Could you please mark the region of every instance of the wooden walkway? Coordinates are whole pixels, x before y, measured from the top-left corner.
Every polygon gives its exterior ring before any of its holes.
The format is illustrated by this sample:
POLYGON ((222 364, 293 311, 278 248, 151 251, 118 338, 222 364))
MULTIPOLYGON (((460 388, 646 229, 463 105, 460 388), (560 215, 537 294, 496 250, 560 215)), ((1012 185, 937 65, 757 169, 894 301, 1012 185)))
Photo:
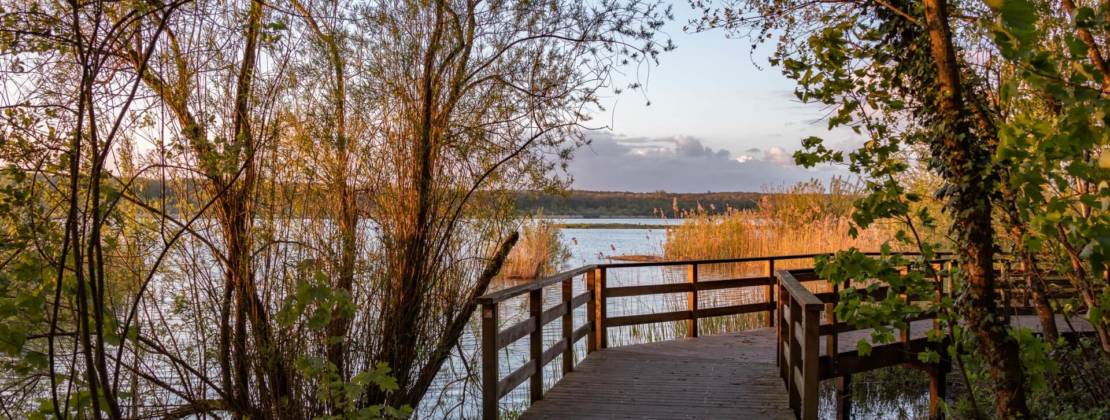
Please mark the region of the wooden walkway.
MULTIPOLYGON (((735 333, 604 349, 591 354, 519 417, 525 419, 720 419, 736 418, 759 419, 795 419, 775 359, 775 328, 763 328, 735 333)), ((853 351, 859 338, 870 338, 870 330, 841 333, 837 345, 839 353, 853 351)), ((911 323, 911 338, 923 338, 932 325, 931 319, 911 323)), ((1013 325, 1040 331, 1036 316, 1014 316, 1013 325)), ((1090 326, 1084 319, 1072 318, 1072 325, 1079 331, 1092 331, 1090 326)), ((1069 329, 1062 316, 1058 316, 1057 323, 1062 332, 1069 329)))
MULTIPOLYGON (((813 288, 805 284, 826 282, 811 269, 775 270, 791 260, 812 260, 814 254, 748 258, 589 265, 481 296, 482 414, 484 420, 498 420, 500 399, 518 387, 527 387, 531 405, 520 417, 526 419, 593 418, 598 419, 789 418, 818 419, 821 380, 837 380, 834 414, 845 418, 851 411, 850 391, 852 375, 896 365, 911 365, 930 375, 929 413, 938 413, 946 392, 946 375, 952 364, 948 359, 922 364, 917 355, 941 345, 924 338, 934 325, 935 313, 920 313, 906 330, 895 329, 895 343, 873 344, 867 355, 856 351, 858 340, 870 337, 871 332, 837 319, 832 309, 838 303, 839 287, 852 287, 875 298, 885 298, 887 287, 860 289, 850 283, 813 288), (685 322, 687 338, 663 342, 610 348, 607 341, 610 328, 672 321, 685 322), (608 316, 609 299, 660 294, 686 294, 687 308, 647 314, 608 316), (698 321, 704 318, 764 312, 768 327, 718 336, 698 337, 698 321), (687 282, 638 285, 608 285, 608 271, 645 267, 686 271, 687 282), (767 270, 764 276, 701 280, 701 267, 740 263, 764 263, 767 270), (698 294, 727 289, 764 297, 765 301, 701 308, 698 294), (499 307, 515 297, 527 298, 528 318, 502 326, 499 307), (523 364, 505 367, 499 361, 500 350, 527 337, 529 358, 523 364), (561 359, 562 375, 552 388, 545 390, 545 366, 561 359), (559 320, 559 341, 545 340, 544 326, 559 320), (586 341, 587 356, 580 361, 575 356, 575 342, 586 341), (544 291, 560 293, 558 304, 545 304, 544 291), (586 323, 575 322, 574 310, 584 307, 586 323)), ((1019 277, 1006 278, 1006 300, 1016 315, 1032 313, 1019 277)), ((908 304, 936 301, 953 293, 949 282, 942 282, 933 294, 897 296, 908 304)), ((1091 331, 1090 325, 1078 318, 1069 323, 1057 317, 1060 333, 1091 331)), ((1012 316, 1015 325, 1040 329, 1035 315, 1012 316)), ((951 261, 938 261, 933 264, 945 266, 951 261)))
POLYGON ((763 328, 739 333, 611 348, 592 353, 523 414, 520 419, 561 419, 572 418, 595 419, 663 419, 694 418, 717 419, 747 417, 753 419, 794 419, 794 413, 790 408, 775 362, 775 329, 763 328))

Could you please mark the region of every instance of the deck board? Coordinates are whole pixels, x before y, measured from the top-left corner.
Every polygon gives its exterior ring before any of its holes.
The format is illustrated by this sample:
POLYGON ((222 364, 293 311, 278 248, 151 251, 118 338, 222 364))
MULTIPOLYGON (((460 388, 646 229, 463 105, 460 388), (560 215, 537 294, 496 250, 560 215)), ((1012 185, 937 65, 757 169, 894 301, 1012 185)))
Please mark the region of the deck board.
MULTIPOLYGON (((520 419, 712 419, 735 418, 766 419, 794 419, 775 362, 775 329, 762 328, 729 334, 609 348, 591 354, 533 405, 521 415, 520 419)), ((869 330, 841 333, 837 346, 840 352, 855 350, 857 340, 869 336, 869 330)), ((912 338, 923 337, 933 321, 918 321, 911 324, 912 338)), ((1035 316, 1019 316, 1013 318, 1013 324, 1039 329, 1035 316)), ((1072 323, 1079 330, 1091 330, 1085 321, 1073 318, 1072 323)), ((1057 318, 1062 331, 1067 329, 1062 317, 1057 318)))

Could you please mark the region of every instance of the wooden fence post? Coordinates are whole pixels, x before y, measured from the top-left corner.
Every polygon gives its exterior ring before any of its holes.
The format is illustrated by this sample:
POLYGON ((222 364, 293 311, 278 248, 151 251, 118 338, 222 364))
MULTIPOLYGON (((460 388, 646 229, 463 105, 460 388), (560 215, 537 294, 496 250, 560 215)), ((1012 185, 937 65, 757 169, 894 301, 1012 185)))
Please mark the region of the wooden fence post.
POLYGON ((606 326, 607 318, 607 306, 605 292, 607 285, 607 271, 605 267, 599 268, 596 283, 596 312, 597 310, 595 329, 597 336, 597 345, 599 349, 604 349, 608 347, 607 332, 606 326))
POLYGON ((563 354, 562 373, 565 375, 573 370, 574 362, 574 350, 573 333, 574 329, 572 301, 573 301, 573 283, 572 285, 573 276, 562 282, 562 301, 566 308, 562 318, 562 335, 566 345, 563 354))
POLYGON ((498 416, 498 394, 499 370, 497 353, 498 317, 498 303, 488 303, 483 305, 481 314, 482 332, 482 408, 482 416, 484 420, 496 420, 498 416))
POLYGON ((801 419, 806 420, 816 420, 818 415, 817 409, 818 405, 819 365, 819 341, 820 306, 805 306, 802 324, 804 341, 802 348, 804 353, 802 367, 801 405, 801 419))
POLYGON ((837 403, 836 416, 837 420, 846 420, 850 419, 851 413, 851 375, 845 375, 838 378, 836 394, 837 403))
MULTIPOLYGON (((772 304, 772 306, 776 306, 775 285, 773 281, 772 284, 767 286, 765 291, 768 302, 772 304)), ((776 326, 776 312, 773 308, 768 314, 766 325, 768 328, 776 326)), ((775 280, 774 270, 775 271, 775 258, 768 258, 768 278, 775 280)), ((779 299, 781 299, 780 295, 779 299)))
POLYGON ((792 295, 789 301, 789 314, 787 324, 788 324, 786 341, 788 344, 785 367, 786 371, 784 375, 787 383, 789 406, 797 412, 801 412, 800 407, 800 399, 802 396, 802 389, 796 380, 795 369, 800 366, 802 361, 801 344, 797 339, 798 324, 801 320, 801 307, 792 295))
POLYGON ((543 289, 542 287, 529 292, 529 312, 534 324, 534 330, 531 332, 529 340, 530 350, 530 360, 534 365, 534 369, 530 376, 530 401, 533 403, 542 399, 543 389, 543 366, 542 362, 543 346, 543 325, 542 321, 543 309, 542 295, 543 289))
POLYGON ((586 272, 586 291, 591 295, 587 301, 587 324, 590 325, 591 332, 587 337, 587 353, 592 353, 598 349, 598 337, 597 332, 599 324, 597 320, 597 312, 596 308, 598 295, 596 287, 596 280, 598 269, 593 269, 586 272))
POLYGON ((698 338, 698 320, 697 316, 698 306, 698 294, 696 289, 698 280, 698 264, 691 264, 688 268, 687 277, 690 284, 690 290, 687 297, 688 303, 688 309, 691 313, 691 317, 687 321, 687 338, 698 338))

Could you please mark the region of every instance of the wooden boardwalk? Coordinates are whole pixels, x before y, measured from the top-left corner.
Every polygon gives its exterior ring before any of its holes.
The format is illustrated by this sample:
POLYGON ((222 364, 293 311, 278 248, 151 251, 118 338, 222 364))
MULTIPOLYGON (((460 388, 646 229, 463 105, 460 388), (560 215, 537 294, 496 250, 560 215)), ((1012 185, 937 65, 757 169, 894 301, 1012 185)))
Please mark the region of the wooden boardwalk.
MULTIPOLYGON (((524 413, 521 419, 772 419, 794 419, 775 359, 775 328, 762 328, 737 333, 610 348, 592 353, 524 413)), ((869 338, 870 331, 843 332, 837 344, 839 353, 853 351, 859 338, 869 338)), ((932 325, 931 319, 911 323, 911 338, 923 338, 932 325)), ((1016 316, 1012 320, 1015 325, 1040 330, 1035 316, 1016 316)), ((1081 331, 1092 330, 1085 320, 1073 318, 1071 324, 1081 331)), ((1069 329, 1061 315, 1057 321, 1062 332, 1069 329)))
POLYGON ((690 418, 718 419, 747 417, 753 419, 794 419, 794 413, 790 408, 775 362, 775 329, 763 328, 739 333, 611 348, 592 353, 523 414, 521 419, 563 419, 572 418, 595 419, 667 419, 690 418))
MULTIPOLYGON (((872 332, 837 319, 832 309, 838 303, 839 287, 850 287, 876 298, 885 298, 887 287, 861 289, 852 284, 820 286, 823 281, 813 269, 775 270, 785 262, 813 259, 813 254, 723 259, 587 265, 526 284, 489 293, 476 299, 481 306, 482 392, 482 419, 498 420, 500 399, 516 388, 526 386, 531 406, 520 416, 525 419, 592 418, 596 419, 789 418, 816 420, 824 409, 845 418, 851 411, 850 394, 852 375, 896 365, 911 365, 929 375, 929 413, 938 413, 947 388, 945 377, 952 366, 948 359, 922 364, 917 355, 940 345, 924 337, 933 329, 935 313, 920 313, 905 331, 890 324, 896 335, 895 343, 873 344, 866 355, 856 351, 858 340, 868 338, 872 332), (687 338, 655 343, 609 348, 609 328, 674 321, 685 322, 687 338), (633 315, 608 316, 609 299, 661 294, 686 294, 687 308, 633 315), (698 337, 698 321, 703 318, 764 312, 768 327, 718 336, 698 337), (609 271, 644 268, 686 271, 687 282, 637 285, 608 285, 609 271), (764 276, 701 280, 702 266, 763 263, 767 270, 764 276), (766 300, 712 307, 699 306, 699 294, 720 289, 762 297, 766 300), (516 297, 527 299, 528 318, 501 326, 500 306, 516 297), (499 361, 501 349, 527 337, 528 361, 506 368, 499 361), (835 407, 819 407, 820 381, 836 380, 835 407), (551 389, 545 390, 545 366, 561 359, 563 374, 551 389), (559 341, 545 340, 544 327, 560 319, 559 341), (587 357, 579 361, 574 355, 576 342, 586 341, 587 357), (545 304, 544 291, 561 293, 557 304, 545 304), (585 306, 585 324, 576 323, 575 310, 585 306)), ((1006 279, 1008 307, 1019 315, 1032 313, 1019 276, 1006 279)), ((941 282, 934 294, 897 296, 908 304, 919 304, 953 296, 950 282, 941 282)), ((1069 324, 1061 316, 1056 320, 1061 333, 1091 331, 1090 325, 1076 318, 1069 324)), ((1015 325, 1040 329, 1035 316, 1022 315, 1011 318, 1015 325)), ((952 261, 936 261, 934 265, 949 266, 952 261)))

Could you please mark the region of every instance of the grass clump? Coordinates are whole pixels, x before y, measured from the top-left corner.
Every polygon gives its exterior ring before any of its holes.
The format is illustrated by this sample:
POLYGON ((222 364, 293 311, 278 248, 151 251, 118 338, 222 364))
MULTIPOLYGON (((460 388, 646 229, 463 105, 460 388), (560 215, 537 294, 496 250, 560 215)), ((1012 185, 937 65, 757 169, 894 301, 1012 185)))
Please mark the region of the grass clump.
POLYGON ((856 238, 850 235, 852 203, 858 195, 857 187, 841 179, 833 178, 828 187, 816 180, 800 183, 780 191, 765 194, 756 209, 743 210, 729 209, 718 215, 695 210, 684 212, 685 223, 668 229, 664 250, 667 259, 716 259, 832 252, 853 247, 865 250, 877 250, 889 233, 877 228, 862 230, 856 238))
POLYGON ((560 227, 548 221, 536 218, 523 224, 521 238, 509 254, 501 271, 501 276, 506 279, 535 279, 542 276, 556 273, 570 258, 571 254, 569 249, 560 236, 560 227))

